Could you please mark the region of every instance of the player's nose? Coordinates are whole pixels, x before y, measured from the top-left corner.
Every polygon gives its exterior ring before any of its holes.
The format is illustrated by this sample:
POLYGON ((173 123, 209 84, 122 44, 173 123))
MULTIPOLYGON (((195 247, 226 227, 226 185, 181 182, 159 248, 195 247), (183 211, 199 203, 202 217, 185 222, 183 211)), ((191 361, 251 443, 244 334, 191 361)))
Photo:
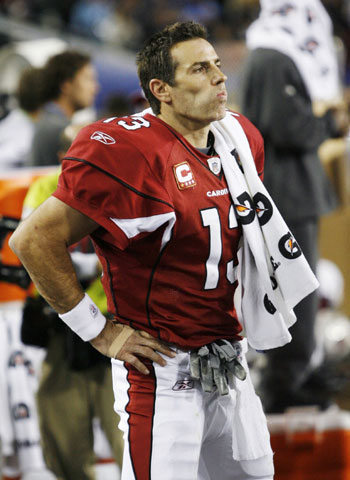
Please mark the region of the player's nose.
POLYGON ((214 84, 216 84, 224 82, 227 80, 227 77, 218 66, 215 66, 213 71, 213 75, 212 80, 214 84))

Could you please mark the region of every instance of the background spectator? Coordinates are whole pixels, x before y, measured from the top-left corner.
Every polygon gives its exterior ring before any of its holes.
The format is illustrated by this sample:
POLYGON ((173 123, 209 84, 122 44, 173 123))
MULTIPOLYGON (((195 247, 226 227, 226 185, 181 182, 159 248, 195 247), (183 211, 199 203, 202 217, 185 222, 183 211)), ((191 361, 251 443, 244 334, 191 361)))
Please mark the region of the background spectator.
POLYGON ((58 164, 57 152, 59 151, 60 136, 65 127, 69 124, 74 114, 78 111, 92 106, 97 92, 98 87, 95 70, 88 55, 77 51, 66 51, 50 58, 44 68, 45 76, 45 98, 48 102, 44 105, 42 114, 36 127, 32 145, 31 158, 32 165, 53 165, 58 164))
POLYGON ((4 169, 24 166, 28 165, 30 152, 35 128, 35 124, 38 120, 41 112, 44 101, 44 73, 42 69, 36 68, 28 68, 21 74, 16 94, 17 102, 18 106, 6 113, 0 121, 0 169, 4 169))

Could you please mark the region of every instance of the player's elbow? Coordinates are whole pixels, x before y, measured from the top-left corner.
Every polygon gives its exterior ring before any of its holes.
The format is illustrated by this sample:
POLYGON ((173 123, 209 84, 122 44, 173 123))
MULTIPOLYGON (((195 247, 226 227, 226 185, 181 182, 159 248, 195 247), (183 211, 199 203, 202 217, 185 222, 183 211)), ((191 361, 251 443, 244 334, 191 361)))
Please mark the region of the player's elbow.
POLYGON ((17 256, 20 260, 24 260, 30 253, 35 242, 35 235, 32 234, 24 223, 23 221, 17 228, 11 236, 8 243, 11 249, 17 256))
POLYGON ((11 236, 8 243, 12 251, 18 256, 20 256, 20 252, 23 251, 25 244, 23 240, 23 236, 19 233, 17 228, 11 236))

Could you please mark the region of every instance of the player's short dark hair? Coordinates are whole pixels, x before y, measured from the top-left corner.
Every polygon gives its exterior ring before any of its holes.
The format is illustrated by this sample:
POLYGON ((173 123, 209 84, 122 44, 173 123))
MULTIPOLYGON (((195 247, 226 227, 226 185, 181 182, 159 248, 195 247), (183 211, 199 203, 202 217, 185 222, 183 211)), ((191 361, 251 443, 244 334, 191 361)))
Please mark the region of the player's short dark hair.
POLYGON ((186 22, 178 22, 167 26, 162 30, 152 36, 138 53, 136 60, 138 68, 138 73, 141 85, 153 111, 156 115, 160 113, 160 101, 150 92, 149 83, 151 79, 156 78, 162 80, 170 85, 174 85, 175 70, 177 66, 173 61, 170 51, 173 46, 178 43, 196 38, 200 38, 207 39, 208 36, 206 28, 201 25, 192 21, 186 22))
POLYGON ((20 108, 29 113, 34 113, 40 109, 45 102, 45 76, 42 68, 28 67, 21 73, 16 91, 16 95, 18 102, 20 108))
POLYGON ((68 50, 59 54, 52 56, 47 62, 44 68, 46 80, 45 79, 46 89, 46 100, 49 101, 57 99, 60 95, 62 86, 66 81, 73 80, 76 74, 85 66, 91 62, 91 57, 87 54, 73 50, 68 50))

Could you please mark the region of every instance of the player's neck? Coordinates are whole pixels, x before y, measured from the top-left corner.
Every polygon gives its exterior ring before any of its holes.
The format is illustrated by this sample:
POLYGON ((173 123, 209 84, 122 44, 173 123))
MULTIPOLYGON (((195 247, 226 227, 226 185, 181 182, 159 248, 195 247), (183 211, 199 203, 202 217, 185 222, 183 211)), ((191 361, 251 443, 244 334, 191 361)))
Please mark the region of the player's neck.
POLYGON ((182 117, 178 118, 172 115, 168 115, 163 113, 158 115, 159 118, 169 125, 178 132, 192 145, 197 148, 205 148, 207 145, 210 124, 203 124, 199 122, 188 119, 182 117))

